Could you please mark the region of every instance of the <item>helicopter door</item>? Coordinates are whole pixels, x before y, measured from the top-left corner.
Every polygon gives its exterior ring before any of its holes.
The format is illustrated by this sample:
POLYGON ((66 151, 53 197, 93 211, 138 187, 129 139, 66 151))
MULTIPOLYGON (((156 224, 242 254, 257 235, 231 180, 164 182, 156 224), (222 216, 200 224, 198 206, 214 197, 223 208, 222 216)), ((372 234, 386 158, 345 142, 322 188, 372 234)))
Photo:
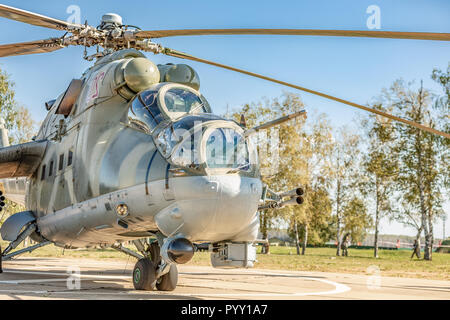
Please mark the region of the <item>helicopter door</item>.
POLYGON ((74 190, 74 184, 76 175, 75 162, 75 157, 79 131, 79 125, 77 123, 69 128, 61 138, 60 142, 55 144, 43 163, 46 167, 41 170, 39 178, 43 184, 42 191, 47 190, 41 196, 41 206, 47 204, 46 212, 49 213, 62 209, 77 203, 77 199, 74 190))

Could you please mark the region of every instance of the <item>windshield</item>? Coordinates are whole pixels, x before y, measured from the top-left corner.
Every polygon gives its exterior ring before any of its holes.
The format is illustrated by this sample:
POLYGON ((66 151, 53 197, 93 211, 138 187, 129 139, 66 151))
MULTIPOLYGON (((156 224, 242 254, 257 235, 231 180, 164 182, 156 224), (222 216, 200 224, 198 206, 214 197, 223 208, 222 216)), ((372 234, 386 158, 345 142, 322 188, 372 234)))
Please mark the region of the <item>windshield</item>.
POLYGON ((208 168, 238 168, 241 170, 247 170, 249 167, 249 154, 247 144, 244 138, 237 132, 233 129, 229 128, 217 128, 211 132, 206 142, 206 160, 208 168))
POLYGON ((149 90, 143 92, 136 97, 131 104, 130 109, 128 113, 128 119, 131 126, 149 133, 163 120, 160 110, 157 103, 157 97, 158 91, 149 90))
MULTIPOLYGON (((157 134, 157 139, 156 137, 157 144, 161 151, 164 156, 168 156, 172 151, 175 145, 181 141, 185 135, 190 134, 189 131, 196 126, 208 121, 217 120, 221 120, 221 117, 213 114, 203 114, 197 115, 187 116, 173 123, 171 123, 157 134)), ((191 140, 198 139, 198 136, 193 136, 191 140)), ((200 132, 200 138, 203 132, 200 132)))
POLYGON ((248 141, 243 136, 240 129, 234 122, 225 120, 212 114, 203 114, 199 115, 188 116, 174 123, 168 124, 161 130, 155 131, 154 136, 158 148, 164 157, 170 160, 172 164, 184 167, 191 168, 227 169, 230 173, 236 171, 248 171, 252 168, 251 164, 248 141))
POLYGON ((183 88, 172 88, 167 91, 164 96, 164 100, 167 110, 170 112, 194 113, 207 112, 207 109, 204 102, 194 93, 183 88))

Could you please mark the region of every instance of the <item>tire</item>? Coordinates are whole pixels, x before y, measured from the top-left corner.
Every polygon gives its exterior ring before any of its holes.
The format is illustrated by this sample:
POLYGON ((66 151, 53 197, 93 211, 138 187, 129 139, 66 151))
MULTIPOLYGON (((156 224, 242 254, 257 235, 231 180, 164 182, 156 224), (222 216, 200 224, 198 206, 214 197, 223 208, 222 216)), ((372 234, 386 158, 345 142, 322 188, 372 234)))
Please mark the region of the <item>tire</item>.
POLYGON ((155 242, 151 243, 149 248, 150 254, 151 259, 155 266, 158 266, 160 263, 161 259, 160 252, 160 248, 158 242, 155 242))
POLYGON ((156 290, 156 269, 153 263, 147 258, 141 258, 136 264, 133 271, 133 277, 132 279, 135 290, 145 290, 149 291, 156 290))
POLYGON ((172 264, 168 273, 167 273, 162 276, 157 280, 156 285, 157 289, 161 291, 172 291, 176 288, 178 280, 178 272, 176 264, 172 264))

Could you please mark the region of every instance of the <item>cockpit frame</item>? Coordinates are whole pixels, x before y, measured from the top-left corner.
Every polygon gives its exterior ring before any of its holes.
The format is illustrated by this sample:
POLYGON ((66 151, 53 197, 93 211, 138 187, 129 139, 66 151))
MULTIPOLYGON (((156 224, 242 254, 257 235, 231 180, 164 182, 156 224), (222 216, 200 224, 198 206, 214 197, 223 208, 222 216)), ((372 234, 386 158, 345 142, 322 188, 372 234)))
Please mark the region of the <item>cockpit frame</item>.
POLYGON ((200 93, 194 89, 188 86, 176 83, 162 83, 162 86, 159 88, 157 97, 158 101, 158 105, 160 106, 161 110, 165 116, 169 119, 174 121, 190 113, 192 110, 188 112, 174 112, 169 110, 166 104, 165 98, 168 91, 172 89, 182 89, 190 92, 197 96, 202 102, 202 105, 204 109, 203 113, 212 113, 210 106, 206 99, 200 93))

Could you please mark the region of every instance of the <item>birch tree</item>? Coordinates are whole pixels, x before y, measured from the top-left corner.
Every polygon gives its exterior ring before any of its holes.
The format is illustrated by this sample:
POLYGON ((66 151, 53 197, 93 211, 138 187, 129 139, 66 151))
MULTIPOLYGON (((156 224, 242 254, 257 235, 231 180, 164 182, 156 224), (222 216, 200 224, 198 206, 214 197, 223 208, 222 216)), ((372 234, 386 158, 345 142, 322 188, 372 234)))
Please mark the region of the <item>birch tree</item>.
POLYGON ((307 201, 303 205, 303 214, 301 235, 302 241, 302 256, 305 252, 310 237, 314 243, 324 243, 328 238, 330 233, 331 207, 330 193, 326 190, 329 185, 328 177, 326 175, 329 171, 330 164, 327 160, 327 156, 333 151, 332 128, 327 118, 324 114, 311 116, 309 123, 305 128, 303 143, 301 146, 302 151, 309 150, 306 154, 302 153, 305 163, 305 172, 308 178, 308 185, 306 197, 307 201))
MULTIPOLYGON (((401 193, 402 203, 407 204, 408 212, 419 212, 421 228, 425 237, 424 260, 432 260, 433 230, 433 223, 442 213, 442 196, 445 176, 443 168, 448 166, 448 149, 447 156, 443 154, 441 146, 445 144, 442 137, 425 132, 410 126, 395 123, 396 134, 395 149, 399 159, 399 175, 397 187, 401 193)), ((398 116, 409 119, 427 126, 443 130, 449 128, 439 128, 437 120, 440 116, 440 111, 432 108, 432 94, 421 86, 415 90, 411 84, 406 85, 403 81, 397 80, 389 89, 384 91, 384 95, 392 108, 393 112, 398 116)))
MULTIPOLYGON (((438 94, 435 100, 435 109, 439 110, 437 120, 440 127, 444 129, 446 132, 450 132, 450 61, 446 71, 442 71, 438 69, 433 70, 431 78, 442 86, 443 95, 438 94)), ((450 199, 450 139, 439 139, 440 155, 440 163, 442 164, 441 169, 443 178, 442 181, 446 199, 450 199)), ((444 211, 442 219, 445 226, 446 214, 444 211)))
MULTIPOLYGON (((373 199, 374 233, 374 257, 378 258, 379 254, 378 243, 380 223, 381 219, 393 212, 392 200, 395 189, 395 183, 398 173, 398 158, 395 154, 393 146, 395 136, 395 132, 391 122, 376 116, 370 116, 361 123, 366 130, 366 136, 368 139, 368 149, 363 158, 363 169, 365 174, 361 176, 360 185, 360 189, 364 195, 373 199)), ((371 105, 375 109, 386 111, 381 102, 380 104, 371 105)))
POLYGON ((342 242, 342 227, 344 215, 344 207, 349 203, 357 188, 358 174, 358 163, 360 154, 359 147, 359 136, 350 132, 347 128, 343 127, 338 132, 334 140, 334 146, 332 151, 329 155, 329 170, 327 176, 331 183, 331 192, 333 199, 334 210, 336 221, 336 236, 337 248, 336 255, 341 256, 341 251, 340 247, 342 242))

